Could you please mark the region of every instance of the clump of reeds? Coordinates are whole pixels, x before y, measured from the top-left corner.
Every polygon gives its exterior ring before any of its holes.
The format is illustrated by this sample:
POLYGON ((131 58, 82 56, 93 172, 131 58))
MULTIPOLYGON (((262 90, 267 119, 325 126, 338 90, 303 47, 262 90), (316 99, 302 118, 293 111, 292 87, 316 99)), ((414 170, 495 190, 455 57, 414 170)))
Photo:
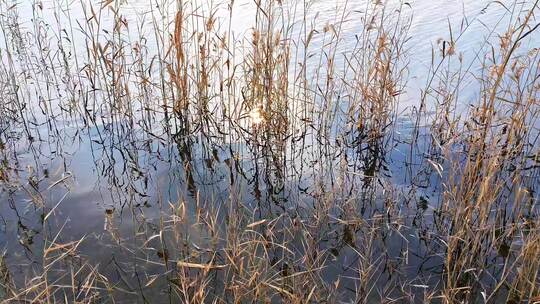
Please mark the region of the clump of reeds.
POLYGON ((332 22, 309 24, 309 3, 255 0, 254 25, 239 39, 230 28, 236 5, 229 2, 225 19, 218 17, 221 6, 183 1, 159 1, 138 21, 128 20, 121 1, 80 2, 83 18, 74 21, 62 6, 54 7, 58 34, 46 24, 42 4, 33 3, 33 23, 29 29, 20 26, 17 4, 0 0, 0 22, 5 46, 0 48, 0 111, 0 185, 18 218, 18 230, 27 230, 15 201, 25 197, 40 214, 41 238, 34 244, 19 238, 26 251, 39 256, 22 277, 10 270, 9 253, 0 257, 0 293, 6 302, 56 303, 63 302, 90 303, 128 299, 150 302, 158 298, 189 303, 270 302, 307 303, 420 301, 469 302, 534 302, 540 295, 539 281, 540 227, 537 198, 539 153, 538 134, 540 52, 535 48, 528 49, 524 43, 537 29, 538 2, 523 6, 515 2, 511 25, 483 58, 481 71, 474 77, 480 92, 466 113, 459 110, 461 86, 470 72, 459 53, 459 35, 442 41, 413 119, 414 129, 405 145, 398 134, 401 96, 407 90, 408 42, 411 19, 406 2, 393 10, 380 1, 368 1, 360 12, 345 1, 332 22), (64 240, 57 228, 63 199, 50 205, 51 190, 65 182, 69 173, 52 183, 37 169, 45 157, 39 145, 46 144, 64 161, 59 171, 69 169, 70 154, 62 147, 89 140, 100 184, 115 205, 104 210, 104 233, 75 240, 64 240), (411 148, 407 166, 418 160, 421 167, 405 188, 394 186, 389 167, 393 151, 408 144, 411 148), (90 239, 113 256, 107 261, 92 262, 92 253, 83 247, 90 239), (411 272, 413 259, 433 259, 441 263, 430 272, 411 272), (36 165, 19 169, 20 147, 29 147, 36 165), (164 162, 171 171, 165 191, 158 168, 164 162), (429 188, 431 182, 439 190, 429 202, 419 188, 429 188), (361 20, 349 36, 344 28, 351 17, 361 20), (119 229, 120 220, 131 229, 119 229))
MULTIPOLYGON (((461 117, 455 114, 459 98, 459 88, 466 77, 460 69, 453 74, 449 71, 443 72, 443 85, 435 89, 439 101, 433 125, 434 153, 429 165, 434 167, 442 180, 444 189, 438 212, 442 219, 442 233, 445 237, 446 253, 444 289, 441 297, 448 303, 463 302, 492 301, 507 295, 510 302, 530 301, 538 296, 538 266, 527 259, 538 244, 534 236, 537 223, 531 217, 535 205, 530 194, 531 189, 530 178, 535 170, 528 159, 534 158, 537 149, 538 87, 535 80, 539 55, 537 50, 524 47, 526 38, 536 29, 530 22, 537 11, 539 3, 534 3, 510 25, 497 44, 490 45, 490 52, 485 55, 482 72, 476 78, 480 88, 478 100, 472 103, 469 112, 461 117), (495 274, 498 267, 502 267, 502 273, 495 274), (528 276, 527 283, 522 280, 523 275, 528 276), (493 266, 491 261, 498 261, 499 265, 493 266)), ((462 56, 456 54, 455 36, 442 50, 442 62, 453 62, 462 63, 462 56)))

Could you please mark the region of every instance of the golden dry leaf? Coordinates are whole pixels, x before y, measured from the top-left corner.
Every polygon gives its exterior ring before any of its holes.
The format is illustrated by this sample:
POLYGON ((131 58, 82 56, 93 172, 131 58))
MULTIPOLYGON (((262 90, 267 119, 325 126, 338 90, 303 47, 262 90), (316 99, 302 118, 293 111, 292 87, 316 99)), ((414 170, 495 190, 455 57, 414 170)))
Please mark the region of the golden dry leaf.
POLYGON ((204 264, 192 263, 188 262, 178 261, 177 264, 178 267, 190 268, 205 269, 221 269, 226 267, 228 265, 218 265, 204 264))
POLYGON ((106 0, 102 2, 102 6, 101 7, 102 9, 109 5, 113 2, 115 1, 113 0, 106 0))
POLYGON ((246 228, 252 228, 262 224, 266 222, 268 220, 264 219, 263 220, 257 221, 246 226, 246 228))

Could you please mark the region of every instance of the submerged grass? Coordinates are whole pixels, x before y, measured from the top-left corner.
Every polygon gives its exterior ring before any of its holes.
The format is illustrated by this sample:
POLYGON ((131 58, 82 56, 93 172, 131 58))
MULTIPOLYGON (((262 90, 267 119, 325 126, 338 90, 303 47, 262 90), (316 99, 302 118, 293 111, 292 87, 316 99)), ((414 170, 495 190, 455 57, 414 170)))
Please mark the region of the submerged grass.
POLYGON ((312 2, 255 0, 249 29, 242 36, 235 32, 233 22, 239 3, 199 3, 192 1, 154 1, 145 15, 130 15, 122 1, 52 3, 31 2, 31 23, 20 21, 20 2, 0 0, 1 57, 0 76, 0 197, 4 235, 15 233, 18 244, 8 244, 0 257, 0 295, 5 303, 114 303, 119 302, 166 303, 334 303, 341 302, 540 303, 540 220, 538 216, 540 53, 529 41, 537 29, 538 0, 505 6, 508 25, 503 33, 492 32, 476 55, 468 60, 459 52, 460 38, 474 21, 464 20, 460 29, 449 28, 448 37, 434 47, 426 85, 411 109, 401 105, 408 90, 408 66, 414 46, 409 45, 412 16, 411 5, 366 1, 362 8, 345 1, 336 5, 334 19, 323 24, 310 13, 312 2), (69 231, 70 221, 92 216, 93 202, 82 199, 87 210, 70 211, 65 201, 78 194, 77 150, 87 150, 97 182, 92 191, 100 194, 105 224, 102 230, 69 231), (460 92, 472 82, 479 89, 472 99, 460 92), (352 30, 347 28, 349 19, 361 20, 352 30))

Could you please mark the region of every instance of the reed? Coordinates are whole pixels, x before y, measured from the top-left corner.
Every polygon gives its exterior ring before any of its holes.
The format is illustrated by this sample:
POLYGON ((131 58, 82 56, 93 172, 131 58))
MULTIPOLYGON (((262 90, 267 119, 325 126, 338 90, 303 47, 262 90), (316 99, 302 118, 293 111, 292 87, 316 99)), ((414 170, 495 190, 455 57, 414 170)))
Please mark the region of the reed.
POLYGON ((416 48, 409 43, 414 19, 411 4, 366 1, 364 7, 355 7, 351 1, 339 2, 327 21, 315 13, 317 2, 255 0, 245 33, 235 32, 233 22, 244 7, 235 0, 226 3, 155 0, 144 14, 133 14, 124 1, 30 3, 0 0, 0 165, 0 199, 1 237, 19 244, 8 244, 0 256, 0 295, 3 303, 83 303, 120 302, 245 303, 432 302, 455 303, 540 302, 540 223, 538 219, 540 54, 532 41, 537 29, 538 2, 513 2, 499 22, 508 21, 506 30, 488 29, 489 35, 471 59, 460 53, 461 39, 475 20, 465 20, 459 29, 451 28, 434 48, 426 83, 413 107, 404 107, 411 92, 409 69, 416 48), (85 160, 91 163, 94 191, 104 225, 91 223, 83 235, 68 228, 77 219, 64 217, 78 207, 77 217, 95 219, 95 209, 72 200, 87 181, 76 177, 85 160), (32 10, 31 23, 21 21, 20 10, 32 10), (473 98, 461 94, 467 85, 478 89, 473 98), (79 151, 88 154, 78 169, 79 151))

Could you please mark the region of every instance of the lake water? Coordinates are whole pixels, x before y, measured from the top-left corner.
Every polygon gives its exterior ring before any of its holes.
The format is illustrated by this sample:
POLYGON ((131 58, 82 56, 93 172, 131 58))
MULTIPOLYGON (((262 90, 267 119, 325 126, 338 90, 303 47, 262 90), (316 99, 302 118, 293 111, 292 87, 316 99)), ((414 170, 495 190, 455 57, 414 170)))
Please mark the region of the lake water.
MULTIPOLYGON (((436 289, 444 258, 440 254, 441 244, 435 241, 433 215, 441 191, 440 178, 433 171, 422 176, 421 156, 427 152, 420 148, 412 152, 408 142, 415 123, 411 116, 420 106, 420 99, 432 62, 432 49, 439 54, 442 41, 456 40, 456 53, 464 58, 463 66, 473 72, 480 72, 481 64, 476 55, 486 53, 486 41, 499 42, 496 34, 504 31, 512 20, 508 9, 520 9, 521 5, 511 1, 446 0, 386 1, 389 16, 400 8, 404 20, 411 20, 406 43, 407 85, 395 110, 396 118, 392 139, 384 160, 355 159, 357 151, 332 143, 340 138, 319 139, 317 130, 306 130, 302 146, 300 137, 286 140, 282 146, 245 139, 259 136, 253 114, 237 125, 253 129, 232 131, 225 129, 234 122, 218 121, 185 133, 169 129, 155 96, 159 94, 159 71, 164 69, 151 59, 168 51, 159 48, 160 42, 174 26, 176 2, 128 0, 113 3, 129 25, 121 34, 129 49, 142 39, 146 42, 145 72, 154 84, 148 98, 137 94, 137 114, 131 117, 110 114, 116 110, 99 104, 85 117, 65 109, 78 102, 70 96, 92 96, 94 83, 84 87, 73 79, 82 76, 87 84, 93 76, 84 73, 91 14, 89 1, 23 1, 15 8, 23 45, 32 39, 26 32, 35 33, 37 23, 45 45, 27 44, 27 49, 9 59, 6 52, 10 18, 3 17, 4 36, 0 39, 0 55, 5 65, 0 81, 5 94, 11 84, 9 70, 17 70, 19 99, 24 99, 23 119, 12 119, 15 114, 5 114, 0 122, 0 154, 7 169, 5 178, 0 178, 0 248, 5 251, 5 262, 18 284, 39 273, 44 262, 43 257, 51 240, 63 244, 83 240, 77 247, 78 256, 99 269, 119 291, 115 291, 117 303, 174 302, 168 286, 173 274, 166 264, 187 258, 186 251, 225 244, 224 236, 211 245, 209 232, 194 224, 174 228, 174 213, 185 203, 188 222, 194 223, 206 213, 215 214, 216 228, 228 236, 226 228, 237 214, 230 209, 245 208, 253 221, 265 219, 286 230, 298 219, 307 219, 325 209, 317 203, 324 196, 343 203, 353 198, 365 219, 387 227, 373 253, 383 252, 399 271, 384 270, 374 281, 405 282, 417 287, 411 293, 421 295, 425 287, 436 289), (64 43, 71 70, 59 75, 44 66, 60 68, 60 42, 64 43), (367 186, 366 177, 376 173, 382 176, 372 185, 367 186), (155 35, 155 25, 163 26, 161 39, 155 35), (144 114, 146 105, 151 105, 156 114, 144 114), (38 58, 40 48, 51 57, 38 58), (426 186, 415 187, 415 181, 426 186)), ((315 31, 312 51, 317 59, 328 41, 324 34, 326 25, 339 23, 342 32, 336 53, 345 53, 355 45, 355 36, 362 31, 366 1, 351 0, 340 4, 333 1, 290 2, 284 4, 293 37, 301 34, 303 17, 315 31)), ((357 281, 349 279, 354 273, 355 253, 369 238, 369 231, 358 230, 357 245, 351 246, 350 231, 338 225, 346 212, 336 207, 327 211, 329 224, 321 231, 320 246, 327 253, 323 280, 330 284, 342 279, 343 301, 350 299, 357 281)), ((204 17, 214 10, 221 33, 231 31, 238 40, 236 57, 241 58, 242 48, 250 38, 257 10, 254 1, 236 0, 229 19, 229 3, 189 2, 190 12, 204 17)), ((466 74, 458 108, 462 112, 477 98, 479 90, 471 74, 466 74)), ((100 28, 94 29, 103 43, 112 36, 114 15, 111 9, 103 9, 100 28)), ((61 278, 66 265, 55 264, 51 278, 61 278)), ((291 249, 302 253, 302 243, 292 240, 291 249)), ((538 45, 538 34, 532 34, 525 43, 538 45)), ((7 0, 0 8, 11 12, 15 10, 7 0)), ((344 66, 344 57, 337 56, 337 70, 344 66)), ((427 129, 420 128, 420 138, 429 137, 427 129)), ((130 52, 126 59, 131 65, 136 60, 130 52)), ((212 288, 219 290, 221 284, 217 278, 212 288)), ((338 117, 333 129, 342 130, 338 117)), ((91 3, 97 11, 101 5, 95 1, 91 3)), ((170 125, 179 123, 171 118, 170 125)), ((134 69, 132 79, 138 77, 134 69)))

